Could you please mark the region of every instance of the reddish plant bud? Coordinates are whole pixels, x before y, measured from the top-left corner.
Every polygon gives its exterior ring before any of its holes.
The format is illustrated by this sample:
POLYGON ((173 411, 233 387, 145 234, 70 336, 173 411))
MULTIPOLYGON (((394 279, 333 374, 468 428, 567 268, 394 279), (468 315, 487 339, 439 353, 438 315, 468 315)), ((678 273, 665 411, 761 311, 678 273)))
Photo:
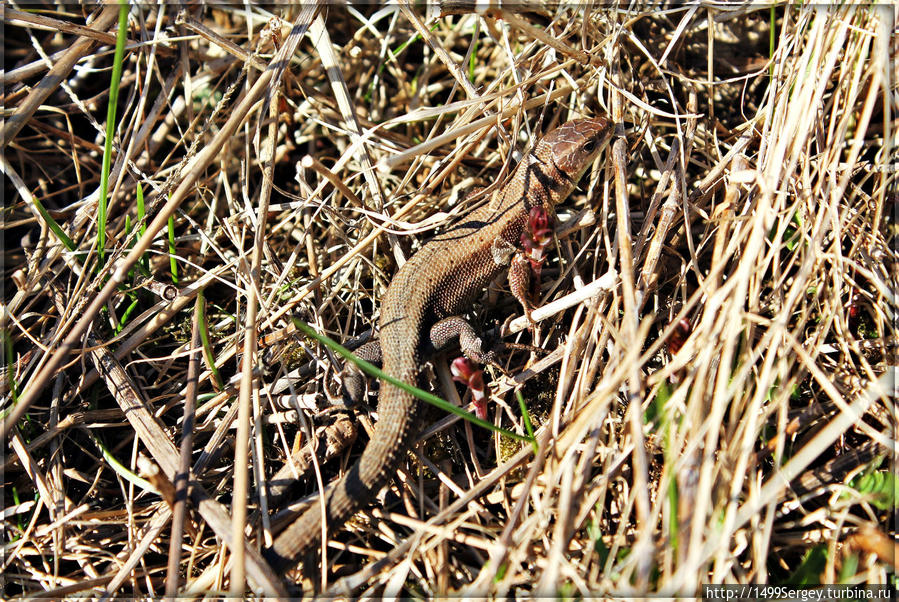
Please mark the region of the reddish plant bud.
POLYGON ((669 351, 672 355, 677 353, 682 347, 686 340, 692 332, 692 326, 689 320, 683 317, 677 324, 675 329, 667 340, 667 346, 669 351))
POLYGON ((472 398, 475 409, 476 416, 481 419, 486 419, 487 413, 486 399, 487 401, 486 389, 483 378, 483 371, 475 366, 470 360, 464 357, 460 357, 451 362, 451 372, 454 380, 467 386, 472 392, 472 398))

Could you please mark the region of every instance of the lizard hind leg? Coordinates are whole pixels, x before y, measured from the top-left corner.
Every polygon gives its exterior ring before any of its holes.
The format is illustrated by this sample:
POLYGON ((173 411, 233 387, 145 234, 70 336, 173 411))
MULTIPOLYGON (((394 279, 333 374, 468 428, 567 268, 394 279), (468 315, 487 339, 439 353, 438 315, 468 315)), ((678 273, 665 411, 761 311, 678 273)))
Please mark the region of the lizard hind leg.
POLYGON ((440 351, 447 347, 453 340, 458 339, 459 345, 463 354, 472 361, 484 364, 496 365, 496 358, 494 350, 485 348, 483 342, 469 322, 460 316, 452 316, 436 322, 430 330, 430 342, 435 351, 440 351))
MULTIPOLYGON (((366 375, 350 362, 347 362, 341 371, 341 392, 344 401, 348 407, 355 407, 361 404, 365 396, 366 382, 366 375)), ((356 356, 380 368, 382 363, 382 355, 380 341, 374 340, 364 344, 354 351, 356 356)))

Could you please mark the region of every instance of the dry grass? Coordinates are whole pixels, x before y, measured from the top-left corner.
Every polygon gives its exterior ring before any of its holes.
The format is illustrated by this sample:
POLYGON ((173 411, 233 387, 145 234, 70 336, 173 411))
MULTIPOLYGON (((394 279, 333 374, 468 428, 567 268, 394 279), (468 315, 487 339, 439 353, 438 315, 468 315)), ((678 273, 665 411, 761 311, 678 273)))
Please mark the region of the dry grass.
MULTIPOLYGON (((307 570, 304 586, 373 595, 625 595, 648 591, 693 595, 703 583, 895 583, 894 473, 897 255, 895 248, 897 91, 891 68, 896 55, 892 7, 779 6, 774 11, 773 55, 769 55, 770 10, 760 5, 708 4, 662 8, 568 6, 494 19, 467 14, 434 19, 420 7, 243 8, 132 8, 112 160, 105 268, 98 263, 96 217, 113 35, 90 39, 49 19, 83 25, 87 16, 49 6, 35 19, 6 7, 4 92, 4 360, 12 358, 19 411, 4 423, 3 597, 88 594, 134 596, 244 589, 278 591, 301 574, 272 575, 256 550, 272 541, 289 504, 334 479, 368 440, 345 412, 323 412, 340 366, 331 352, 297 336, 288 320, 295 313, 340 342, 377 327, 378 303, 399 262, 473 201, 462 199, 469 188, 500 183, 530 138, 573 116, 607 113, 619 124, 619 136, 561 211, 562 233, 543 276, 541 306, 564 297, 573 303, 544 312, 537 332, 508 335, 502 340, 543 347, 544 354, 507 348, 502 357, 511 378, 493 373, 490 420, 524 432, 513 390, 519 383, 538 430, 539 452, 431 413, 424 438, 377 504, 342 528, 332 528, 327 571, 307 570), (190 346, 204 326, 193 304, 202 288, 213 362, 226 383, 221 388, 190 346), (84 253, 67 252, 36 209, 37 198, 84 253), (192 464, 192 497, 183 504, 176 473, 192 464), (147 202, 146 234, 137 227, 138 186, 147 202), (307 476, 298 488, 264 485, 291 479, 292 467, 307 476), (303 455, 312 428, 318 454, 303 455), (172 216, 173 254, 164 233, 172 216)), ((479 299, 473 317, 490 332, 518 310, 501 283, 479 299)), ((442 358, 429 373, 432 388, 449 400, 460 398, 442 358)), ((115 34, 116 8, 107 8, 102 30, 115 34)), ((360 409, 362 431, 373 421, 360 409)))

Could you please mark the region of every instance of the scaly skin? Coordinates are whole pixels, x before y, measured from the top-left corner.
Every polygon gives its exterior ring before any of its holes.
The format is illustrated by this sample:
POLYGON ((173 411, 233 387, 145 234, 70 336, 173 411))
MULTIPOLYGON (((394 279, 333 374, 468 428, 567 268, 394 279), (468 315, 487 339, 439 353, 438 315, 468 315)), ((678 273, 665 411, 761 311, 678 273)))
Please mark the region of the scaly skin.
MULTIPOLYGON (((611 131, 611 122, 604 118, 572 120, 547 134, 520 163, 507 183, 495 195, 489 204, 471 213, 457 225, 430 241, 399 270, 386 291, 381 307, 380 340, 384 371, 404 382, 416 384, 421 365, 421 353, 432 325, 439 320, 461 313, 469 307, 475 295, 500 274, 509 261, 508 248, 517 247, 531 207, 542 206, 549 212, 570 194, 583 172, 591 165, 611 131)), ((326 498, 326 523, 332 533, 374 497, 387 484, 416 433, 419 404, 413 396, 387 383, 382 383, 378 407, 380 417, 373 435, 359 460, 326 498)), ((275 570, 282 570, 294 564, 320 540, 322 515, 320 502, 316 502, 278 537, 266 555, 275 570)))

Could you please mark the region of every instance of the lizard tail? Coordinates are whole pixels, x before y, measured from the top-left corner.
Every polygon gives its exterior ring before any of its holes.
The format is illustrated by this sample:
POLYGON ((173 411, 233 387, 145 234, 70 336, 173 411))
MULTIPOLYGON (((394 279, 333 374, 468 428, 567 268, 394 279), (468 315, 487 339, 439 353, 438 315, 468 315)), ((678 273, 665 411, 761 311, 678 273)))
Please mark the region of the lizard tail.
MULTIPOLYGON (((380 419, 373 435, 359 460, 325 497, 325 521, 331 533, 339 529, 348 518, 367 505, 389 481, 415 432, 417 409, 418 405, 410 394, 383 382, 378 406, 380 419)), ((265 557, 275 571, 283 571, 293 566, 309 551, 321 541, 322 513, 322 502, 316 499, 305 512, 277 537, 271 548, 264 552, 265 557)), ((389 373, 396 374, 406 382, 415 382, 414 377, 409 378, 402 372, 415 373, 413 362, 411 370, 398 370, 393 367, 389 373)))

